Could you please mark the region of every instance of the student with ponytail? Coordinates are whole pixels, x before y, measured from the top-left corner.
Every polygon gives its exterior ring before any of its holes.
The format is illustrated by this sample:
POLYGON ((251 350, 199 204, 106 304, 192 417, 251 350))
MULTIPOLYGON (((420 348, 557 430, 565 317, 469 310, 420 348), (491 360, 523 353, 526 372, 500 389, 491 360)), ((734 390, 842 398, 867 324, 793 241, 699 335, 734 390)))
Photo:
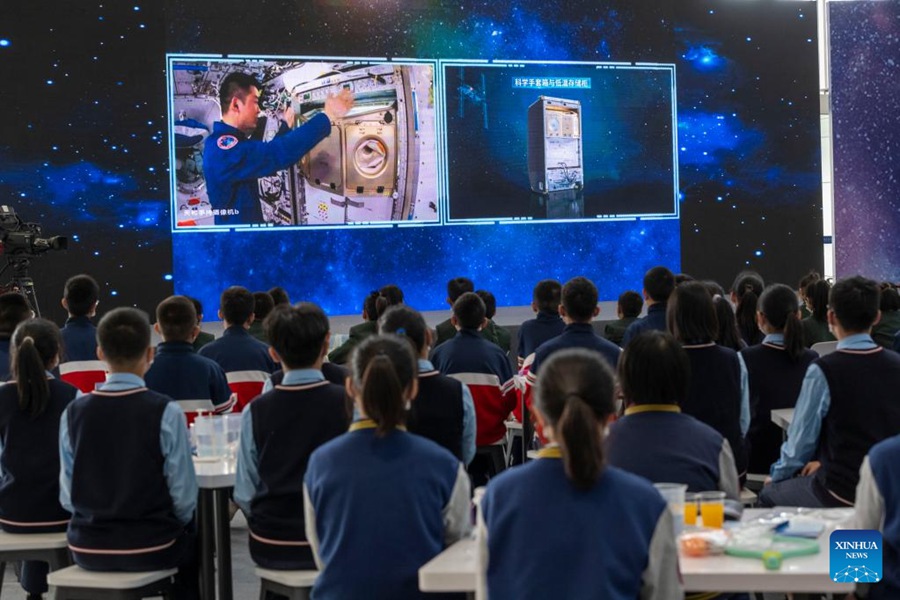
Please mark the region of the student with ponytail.
POLYGON ((815 353, 805 348, 800 317, 800 303, 794 290, 782 283, 767 287, 760 298, 757 316, 758 326, 765 334, 762 344, 744 349, 741 353, 748 370, 750 395, 751 423, 747 436, 749 472, 767 474, 771 464, 778 459, 783 433, 781 429, 771 421, 771 411, 775 409, 794 408, 807 368, 816 357, 815 353))
POLYGON ((817 343, 837 340, 830 330, 827 319, 828 301, 831 287, 827 280, 819 279, 809 284, 806 289, 806 301, 813 314, 802 320, 803 337, 807 348, 817 343))
POLYGON ((757 327, 756 316, 758 300, 763 291, 764 283, 760 275, 752 271, 742 271, 736 278, 732 286, 731 297, 732 302, 735 306, 735 311, 738 327, 742 337, 747 346, 751 346, 761 343, 763 336, 757 327))
POLYGON ((665 502, 647 480, 604 464, 604 427, 614 412, 614 375, 598 353, 575 347, 554 353, 542 366, 535 390, 534 412, 551 444, 539 452, 540 459, 507 471, 490 482, 480 505, 478 529, 479 597, 524 599, 582 597, 589 589, 592 597, 612 599, 641 598, 681 600, 683 593, 678 572, 672 517, 665 502))
MULTIPOLYGON (((11 533, 65 532, 71 515, 59 504, 59 427, 61 415, 70 402, 81 393, 74 387, 51 376, 49 371, 58 365, 61 347, 61 335, 56 325, 44 319, 33 319, 21 323, 13 333, 11 347, 12 383, 0 387, 0 501, 0 528, 11 533)), ((21 582, 29 596, 37 598, 47 591, 46 575, 48 570, 48 563, 27 561, 23 567, 21 582)))
POLYGON ((318 600, 334 598, 431 598, 418 590, 418 569, 452 543, 463 537, 469 529, 469 479, 463 466, 448 450, 425 438, 405 432, 404 425, 408 406, 418 392, 417 365, 410 343, 396 335, 379 335, 365 339, 350 356, 351 375, 345 387, 355 403, 359 419, 352 424, 349 432, 318 448, 311 456, 304 480, 306 532, 320 570, 311 595, 318 600))

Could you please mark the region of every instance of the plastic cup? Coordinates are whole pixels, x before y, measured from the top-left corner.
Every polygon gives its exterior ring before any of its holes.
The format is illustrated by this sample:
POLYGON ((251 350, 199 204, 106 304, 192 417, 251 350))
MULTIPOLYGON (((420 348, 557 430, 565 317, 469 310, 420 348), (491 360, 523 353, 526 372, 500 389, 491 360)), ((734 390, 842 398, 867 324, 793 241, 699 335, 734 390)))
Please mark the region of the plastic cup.
POLYGON ((724 521, 724 508, 725 492, 719 491, 712 491, 708 492, 701 492, 696 496, 700 506, 700 513, 704 527, 715 528, 722 528, 724 521))
MULTIPOLYGON (((196 419, 194 423, 194 428, 197 444, 197 456, 201 458, 211 458, 216 457, 227 458, 229 450, 228 443, 228 421, 225 416, 203 416, 196 419)), ((226 417, 231 418, 232 414, 226 417)))
POLYGON ((687 525, 695 526, 697 522, 698 507, 697 500, 697 493, 686 493, 684 501, 684 524, 687 525))
POLYGON ((675 483, 657 483, 653 485, 659 492, 667 503, 672 514, 674 526, 674 531, 676 536, 682 531, 684 522, 684 509, 685 493, 688 485, 675 483))

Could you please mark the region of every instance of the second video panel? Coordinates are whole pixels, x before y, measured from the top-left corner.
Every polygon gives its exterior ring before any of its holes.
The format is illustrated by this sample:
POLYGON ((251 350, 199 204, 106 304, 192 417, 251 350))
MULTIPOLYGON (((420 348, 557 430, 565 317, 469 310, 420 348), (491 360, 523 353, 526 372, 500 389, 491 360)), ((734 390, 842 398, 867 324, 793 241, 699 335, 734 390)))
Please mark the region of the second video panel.
POLYGON ((601 219, 678 218, 678 187, 674 65, 442 61, 446 135, 448 222, 516 220, 571 221, 601 219))

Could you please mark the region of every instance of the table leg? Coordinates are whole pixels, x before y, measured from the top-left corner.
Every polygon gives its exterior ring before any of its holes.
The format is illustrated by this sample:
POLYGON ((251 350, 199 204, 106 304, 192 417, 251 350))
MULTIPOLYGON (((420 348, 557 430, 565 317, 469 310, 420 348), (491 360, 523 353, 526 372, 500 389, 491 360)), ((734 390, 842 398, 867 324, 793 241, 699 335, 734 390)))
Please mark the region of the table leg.
POLYGON ((233 594, 231 551, 229 501, 231 488, 218 488, 214 490, 215 504, 215 532, 217 555, 218 587, 218 600, 232 600, 233 594))
POLYGON ((199 491, 197 514, 198 518, 200 553, 200 596, 202 600, 215 600, 215 571, 214 562, 215 548, 214 525, 214 509, 213 494, 214 490, 202 488, 199 491))

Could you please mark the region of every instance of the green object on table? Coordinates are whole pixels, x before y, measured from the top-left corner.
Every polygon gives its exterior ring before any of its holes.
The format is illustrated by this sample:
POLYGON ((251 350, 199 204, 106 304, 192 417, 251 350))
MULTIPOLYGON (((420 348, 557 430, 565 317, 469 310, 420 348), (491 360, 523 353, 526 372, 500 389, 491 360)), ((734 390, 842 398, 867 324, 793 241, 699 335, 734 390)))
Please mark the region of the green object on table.
POLYGON ((818 541, 776 535, 765 545, 749 546, 729 545, 725 546, 725 554, 736 557, 762 559, 765 568, 769 570, 777 570, 781 568, 784 559, 817 554, 820 550, 818 541))

